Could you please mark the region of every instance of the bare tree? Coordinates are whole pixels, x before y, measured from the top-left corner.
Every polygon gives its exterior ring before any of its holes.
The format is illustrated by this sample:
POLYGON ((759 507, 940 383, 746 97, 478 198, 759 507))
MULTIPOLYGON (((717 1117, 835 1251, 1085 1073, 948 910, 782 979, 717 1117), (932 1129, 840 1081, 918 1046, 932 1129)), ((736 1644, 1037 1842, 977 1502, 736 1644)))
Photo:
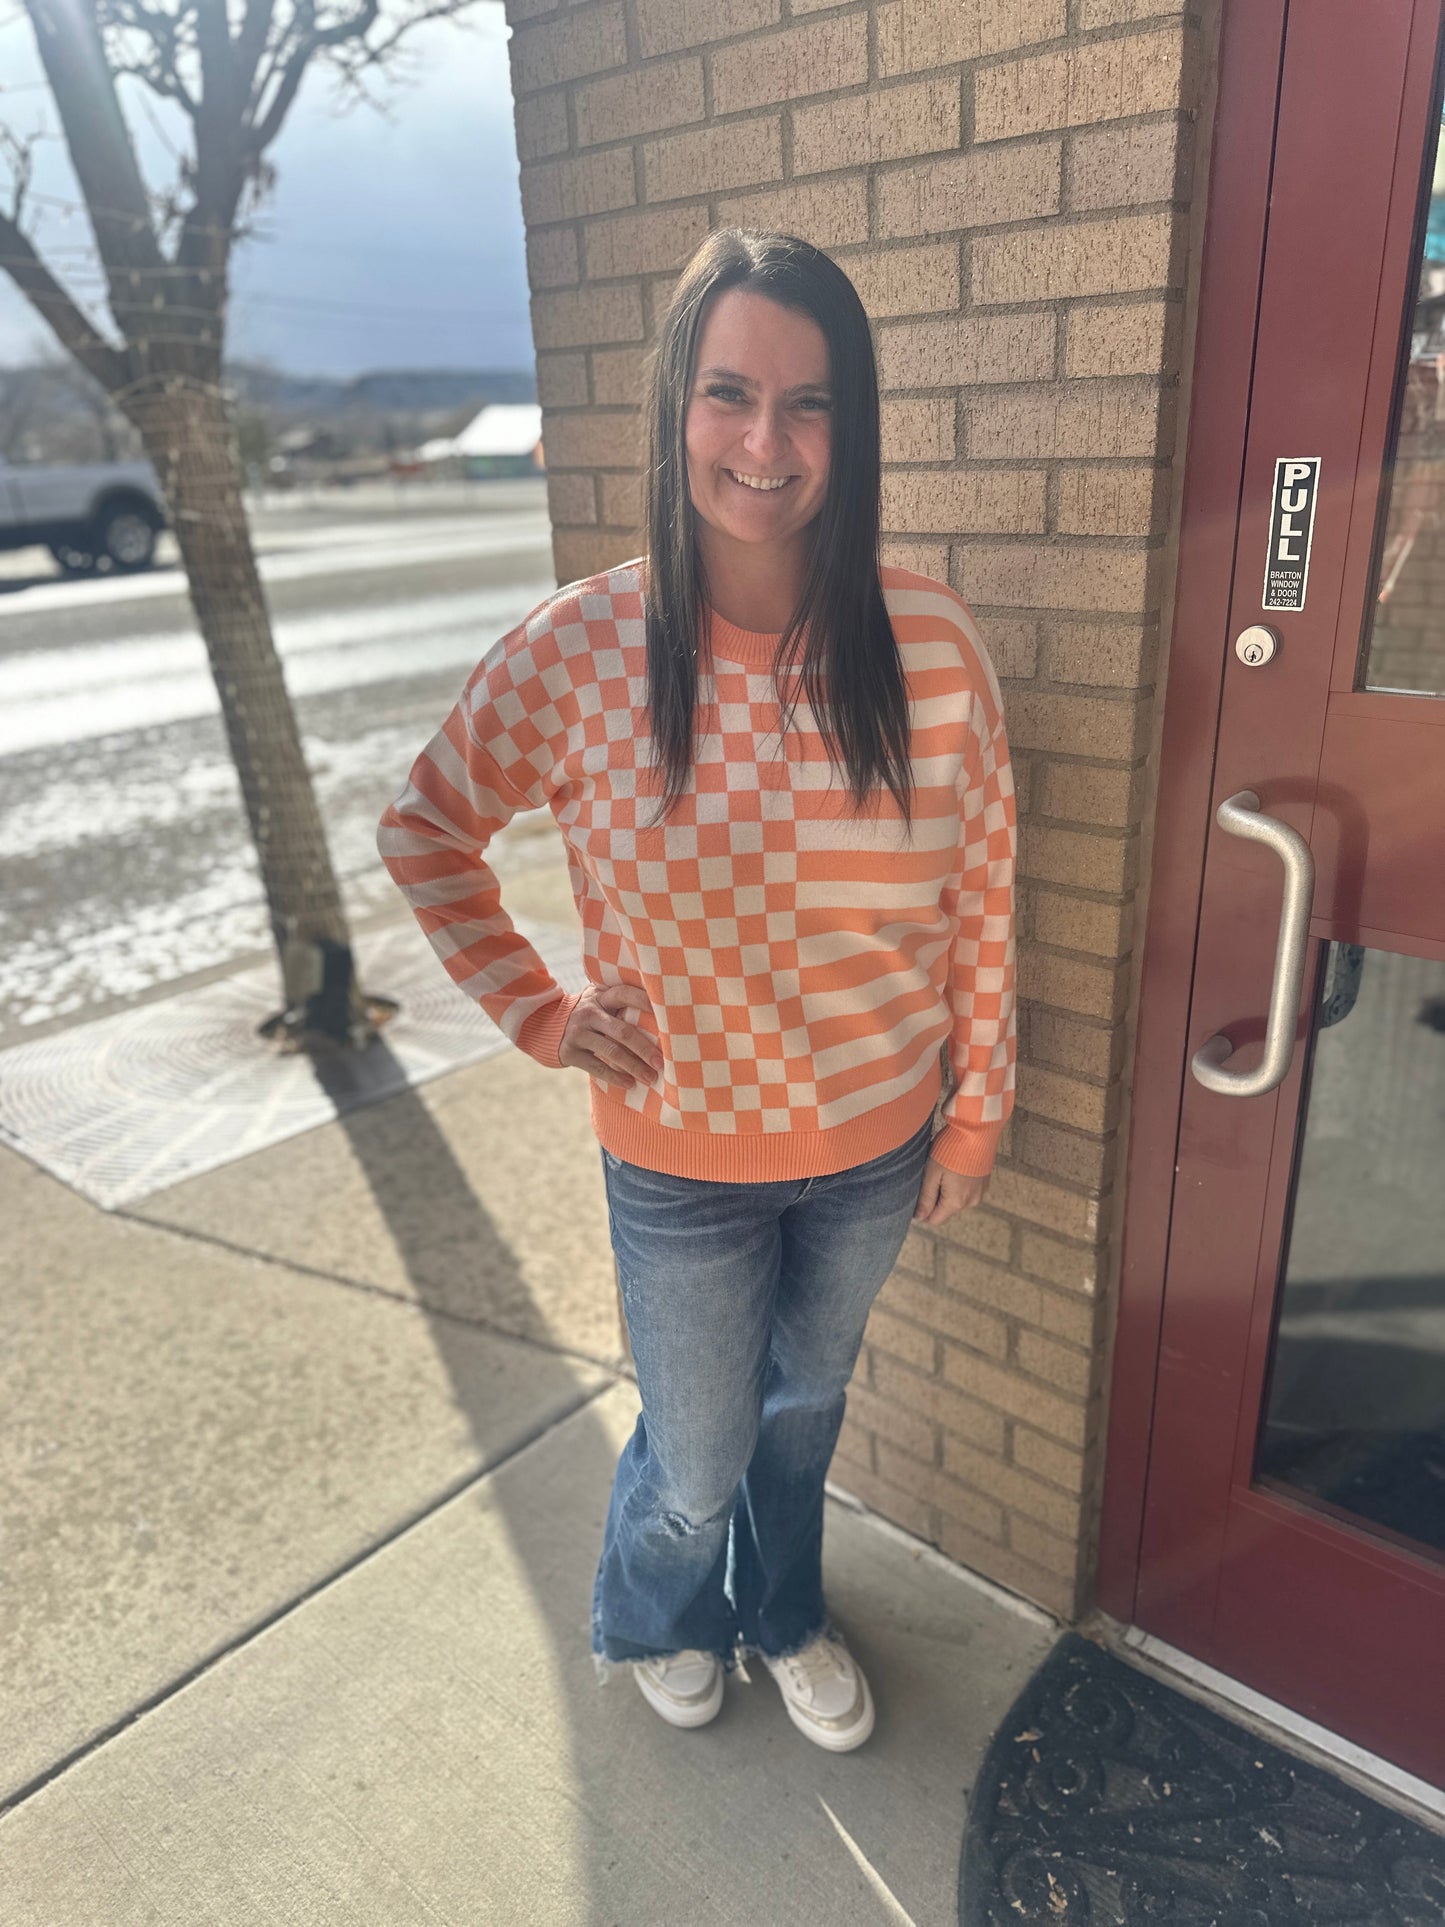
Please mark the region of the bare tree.
POLYGON ((282 973, 284 1008, 261 1028, 294 1044, 367 1042, 394 1005, 356 985, 348 927, 278 658, 245 515, 221 375, 231 251, 272 180, 267 157, 308 71, 323 64, 357 94, 391 68, 403 40, 425 20, 455 17, 476 0, 23 0, 92 230, 106 289, 111 331, 94 323, 28 237, 25 222, 32 145, 10 128, 0 129, 0 152, 10 165, 12 205, 0 209, 0 259, 59 341, 134 425, 161 480, 210 661, 257 854, 282 973), (179 109, 190 128, 177 179, 163 196, 149 194, 121 106, 120 83, 138 87, 179 109))

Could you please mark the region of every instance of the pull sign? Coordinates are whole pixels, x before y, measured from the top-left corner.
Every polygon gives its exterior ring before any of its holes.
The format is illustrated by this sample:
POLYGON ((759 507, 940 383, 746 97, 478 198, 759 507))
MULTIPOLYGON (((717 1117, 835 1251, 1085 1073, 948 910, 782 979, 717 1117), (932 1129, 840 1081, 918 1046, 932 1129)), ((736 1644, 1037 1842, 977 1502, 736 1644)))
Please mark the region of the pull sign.
POLYGON ((1276 466, 1262 606, 1266 610, 1303 610, 1321 462, 1320 458, 1278 458, 1276 466))

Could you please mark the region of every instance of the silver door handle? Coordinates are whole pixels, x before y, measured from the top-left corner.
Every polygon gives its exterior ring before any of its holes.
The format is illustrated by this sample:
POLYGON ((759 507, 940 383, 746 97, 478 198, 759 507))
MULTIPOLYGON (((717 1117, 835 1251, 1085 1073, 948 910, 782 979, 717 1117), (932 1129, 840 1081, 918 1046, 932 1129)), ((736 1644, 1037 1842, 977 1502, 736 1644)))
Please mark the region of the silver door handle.
POLYGON ((1229 1072, 1223 1066, 1235 1048, 1226 1034, 1215 1035, 1199 1048, 1191 1060, 1191 1072, 1204 1087, 1216 1093, 1245 1097, 1265 1094, 1281 1084, 1289 1071, 1293 1056, 1314 882, 1313 858, 1306 842, 1293 828, 1261 812, 1258 795, 1246 789, 1220 803, 1215 818, 1226 832, 1269 847, 1280 858, 1284 871, 1283 900, 1262 1062, 1250 1073, 1229 1072))

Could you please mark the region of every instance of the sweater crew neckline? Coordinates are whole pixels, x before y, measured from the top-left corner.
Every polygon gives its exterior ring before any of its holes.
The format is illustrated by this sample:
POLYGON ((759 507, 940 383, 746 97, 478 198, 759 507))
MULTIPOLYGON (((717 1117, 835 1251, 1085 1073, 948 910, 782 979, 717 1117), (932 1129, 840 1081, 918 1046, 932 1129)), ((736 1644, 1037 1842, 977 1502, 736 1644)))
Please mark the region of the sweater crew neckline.
POLYGON ((727 620, 715 608, 708 607, 708 645, 712 655, 721 660, 743 663, 753 667, 772 668, 782 631, 771 633, 745 630, 727 620))

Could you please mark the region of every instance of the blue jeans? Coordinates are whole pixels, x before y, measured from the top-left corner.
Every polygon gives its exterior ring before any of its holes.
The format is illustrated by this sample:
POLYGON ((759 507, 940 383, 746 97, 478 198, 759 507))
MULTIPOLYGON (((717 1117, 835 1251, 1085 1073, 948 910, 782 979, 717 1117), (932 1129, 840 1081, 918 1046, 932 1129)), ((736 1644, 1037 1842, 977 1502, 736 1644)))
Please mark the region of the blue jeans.
POLYGON ((825 1481, 871 1304, 892 1269, 916 1208, 934 1125, 931 1117, 912 1139, 888 1153, 839 1173, 785 1181, 730 1183, 666 1176, 602 1152, 612 1240, 643 1409, 617 1466, 593 1594, 592 1645, 597 1666, 688 1649, 710 1650, 731 1671, 740 1651, 776 1656, 798 1650, 831 1625, 823 1599, 821 1565, 825 1481))

